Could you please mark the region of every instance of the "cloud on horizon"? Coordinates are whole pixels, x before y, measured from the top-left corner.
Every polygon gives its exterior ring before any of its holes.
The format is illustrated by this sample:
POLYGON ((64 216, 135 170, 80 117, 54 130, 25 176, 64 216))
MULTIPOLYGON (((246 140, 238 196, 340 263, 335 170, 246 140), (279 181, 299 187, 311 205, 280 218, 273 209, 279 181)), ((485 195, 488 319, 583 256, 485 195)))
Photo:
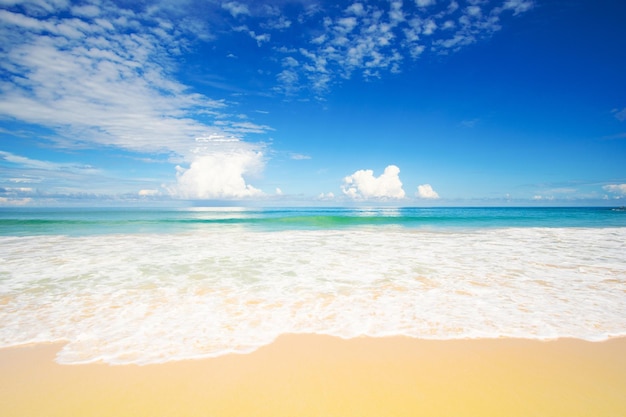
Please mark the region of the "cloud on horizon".
MULTIPOLYGON (((240 189, 243 174, 262 167, 255 154, 238 154, 239 158, 224 158, 233 149, 216 144, 209 149, 204 145, 201 156, 195 138, 208 135, 233 137, 242 141, 246 135, 270 132, 271 127, 254 123, 241 114, 230 115, 227 103, 196 93, 175 78, 177 66, 174 60, 192 41, 210 36, 190 32, 197 28, 176 14, 160 15, 156 4, 142 9, 129 9, 106 3, 79 6, 66 2, 25 2, 13 4, 0 12, 0 35, 4 40, 0 52, 0 116, 51 129, 56 134, 46 136, 58 149, 77 149, 109 147, 140 153, 169 155, 171 161, 191 163, 188 169, 178 168, 177 179, 181 184, 176 195, 212 195, 216 193, 235 196, 255 193, 255 188, 245 185, 240 189), (208 162, 221 166, 218 177, 225 180, 220 191, 208 183, 207 176, 217 172, 208 162)), ((0 157, 27 170, 58 172, 53 163, 33 160, 4 152, 0 157)), ((58 173, 59 184, 50 185, 49 192, 73 193, 72 188, 60 187, 61 179, 58 173)), ((238 4, 230 2, 229 11, 236 14, 238 4)), ((73 168, 71 174, 89 174, 73 168)))
POLYGON ((424 185, 419 185, 417 188, 416 196, 423 199, 439 199, 440 197, 438 193, 434 190, 430 184, 422 184, 424 185))
POLYGON ((616 194, 620 196, 626 196, 626 184, 610 184, 608 185, 603 186, 604 190, 610 193, 616 194))
MULTIPOLYGON (((416 59, 423 53, 444 54, 456 51, 498 31, 504 14, 515 15, 531 9, 534 2, 527 0, 502 0, 491 3, 455 0, 443 3, 429 0, 377 2, 367 1, 337 4, 318 1, 269 4, 250 1, 209 1, 199 10, 190 5, 150 0, 124 7, 118 2, 98 2, 83 4, 61 0, 3 1, 0 10, 0 117, 53 130, 44 140, 62 150, 111 148, 139 153, 165 155, 178 166, 172 173, 177 182, 165 191, 178 198, 250 198, 264 193, 247 182, 264 169, 269 145, 252 143, 250 135, 264 135, 273 130, 271 126, 258 124, 232 109, 237 103, 200 94, 178 78, 182 67, 178 59, 201 43, 217 42, 219 37, 251 37, 275 66, 264 70, 274 82, 273 92, 321 95, 342 80, 358 75, 367 79, 401 71, 405 62, 416 59), (212 136, 236 138, 237 148, 233 152, 233 143, 216 142, 209 146, 198 144, 194 138, 212 136)), ((344 194, 355 199, 398 199, 406 197, 396 167, 390 165, 380 177, 375 177, 370 169, 358 171, 344 180, 344 194)), ((50 193, 73 193, 75 189, 62 186, 63 178, 60 173, 50 193)), ((79 177, 88 178, 86 170, 75 170, 71 184, 80 184, 79 177)), ((142 184, 133 194, 152 189, 153 184, 142 184)), ((306 155, 293 153, 295 159, 306 159, 306 155)))
POLYGON ((402 183, 399 177, 400 169, 394 165, 389 165, 379 177, 374 176, 373 170, 359 170, 343 179, 342 192, 347 196, 355 200, 363 200, 374 199, 378 200, 401 199, 405 198, 405 193, 402 187, 402 183))
POLYGON ((263 192, 246 182, 246 177, 261 173, 264 165, 263 145, 255 145, 240 141, 234 138, 211 137, 207 138, 197 138, 198 145, 195 151, 196 156, 188 168, 177 166, 177 184, 167 188, 172 197, 187 199, 244 199, 264 196, 263 192))

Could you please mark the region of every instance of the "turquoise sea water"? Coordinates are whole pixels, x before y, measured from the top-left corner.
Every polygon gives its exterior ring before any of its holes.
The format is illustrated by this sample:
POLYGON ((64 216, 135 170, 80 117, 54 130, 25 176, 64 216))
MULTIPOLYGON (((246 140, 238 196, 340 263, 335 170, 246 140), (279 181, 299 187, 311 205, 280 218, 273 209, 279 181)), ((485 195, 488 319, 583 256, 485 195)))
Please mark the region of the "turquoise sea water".
POLYGON ((518 337, 538 339, 573 337, 595 341, 626 334, 626 210, 603 208, 332 208, 298 209, 203 208, 163 210, 127 209, 48 209, 4 208, 0 214, 0 347, 59 341, 67 342, 57 359, 62 363, 151 363, 253 351, 285 333, 319 333, 343 337, 403 335, 416 338, 445 339, 488 337, 518 337))
POLYGON ((144 209, 18 209, 10 208, 0 209, 0 235, 17 235, 21 236, 46 234, 81 235, 119 233, 156 233, 189 231, 214 226, 234 225, 263 231, 296 229, 301 230, 325 229, 376 226, 394 226, 425 229, 460 228, 468 229, 514 227, 626 227, 626 209, 620 208, 359 208, 311 208, 257 209, 235 208, 201 208, 164 210, 144 209))

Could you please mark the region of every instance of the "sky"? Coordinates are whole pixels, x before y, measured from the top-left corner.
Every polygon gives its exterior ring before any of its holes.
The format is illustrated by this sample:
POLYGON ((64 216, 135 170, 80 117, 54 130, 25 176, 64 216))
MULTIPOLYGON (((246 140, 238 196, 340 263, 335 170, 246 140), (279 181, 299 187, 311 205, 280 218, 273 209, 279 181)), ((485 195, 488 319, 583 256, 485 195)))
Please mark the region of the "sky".
POLYGON ((626 2, 606 0, 399 0, 376 1, 276 0, 150 0, 134 1, 0 0, 0 206, 142 205, 318 205, 473 206, 594 205, 623 206, 626 201, 626 2))

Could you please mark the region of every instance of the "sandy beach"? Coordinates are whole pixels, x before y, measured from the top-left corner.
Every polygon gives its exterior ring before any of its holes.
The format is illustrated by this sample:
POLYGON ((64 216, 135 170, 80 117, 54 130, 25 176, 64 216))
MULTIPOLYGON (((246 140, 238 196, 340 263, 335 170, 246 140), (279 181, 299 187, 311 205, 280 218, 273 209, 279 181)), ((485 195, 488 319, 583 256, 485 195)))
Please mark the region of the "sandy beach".
POLYGON ((134 365, 114 366, 103 364, 77 365, 60 365, 54 362, 55 353, 62 347, 56 344, 0 349, 0 414, 13 417, 62 416, 327 416, 621 416, 626 414, 626 337, 595 343, 569 339, 548 342, 511 339, 440 341, 427 341, 400 337, 343 339, 314 335, 287 335, 251 354, 141 366, 134 365))

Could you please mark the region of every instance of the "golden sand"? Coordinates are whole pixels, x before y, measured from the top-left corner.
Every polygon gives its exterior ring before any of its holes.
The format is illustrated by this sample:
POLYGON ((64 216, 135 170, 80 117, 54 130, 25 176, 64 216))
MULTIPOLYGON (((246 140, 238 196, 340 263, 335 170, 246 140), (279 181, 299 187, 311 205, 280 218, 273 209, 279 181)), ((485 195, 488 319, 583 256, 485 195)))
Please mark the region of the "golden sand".
POLYGON ((213 359, 184 361, 149 366, 59 365, 52 360, 61 345, 40 345, 0 350, 0 415, 18 417, 89 416, 124 417, 196 416, 211 417, 234 416, 258 417, 407 416, 499 416, 576 416, 611 417, 626 416, 626 338, 594 343, 568 339, 548 342, 506 339, 488 340, 428 341, 398 337, 377 339, 367 338, 344 340, 325 336, 289 335, 280 338, 273 344, 248 355, 230 355, 213 359))

